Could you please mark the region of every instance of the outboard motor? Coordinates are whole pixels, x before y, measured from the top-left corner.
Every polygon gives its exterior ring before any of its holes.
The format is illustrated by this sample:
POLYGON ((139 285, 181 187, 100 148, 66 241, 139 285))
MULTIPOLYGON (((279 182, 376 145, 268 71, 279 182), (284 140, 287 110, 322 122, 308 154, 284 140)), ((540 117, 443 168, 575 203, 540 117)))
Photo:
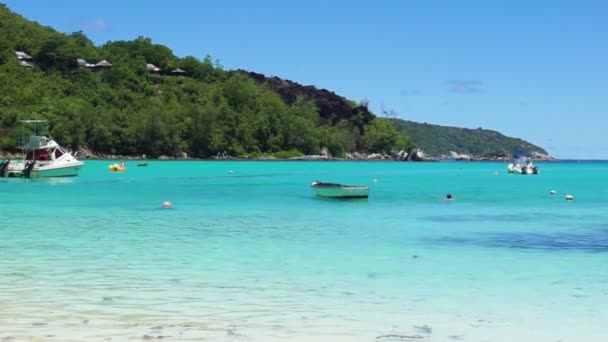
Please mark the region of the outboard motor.
POLYGON ((5 177, 5 174, 8 168, 8 166, 10 162, 11 161, 7 159, 7 160, 2 161, 0 164, 0 177, 5 177))
POLYGON ((29 178, 30 178, 31 172, 33 168, 35 165, 35 161, 27 161, 24 168, 22 172, 22 177, 29 178))

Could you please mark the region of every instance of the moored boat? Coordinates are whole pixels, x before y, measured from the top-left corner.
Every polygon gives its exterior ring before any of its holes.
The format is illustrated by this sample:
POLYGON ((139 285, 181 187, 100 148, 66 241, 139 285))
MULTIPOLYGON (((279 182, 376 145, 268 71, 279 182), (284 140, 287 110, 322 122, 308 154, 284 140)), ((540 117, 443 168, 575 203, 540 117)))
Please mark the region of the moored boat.
POLYGON ((522 174, 526 175, 527 174, 538 174, 539 172, 538 168, 532 162, 532 157, 527 154, 514 154, 511 164, 508 165, 508 173, 522 174))
POLYGON ((322 197, 335 198, 365 198, 369 197, 369 186, 346 185, 342 184, 334 183, 327 183, 316 181, 311 184, 311 187, 316 196, 322 197))
POLYGON ((55 177, 64 177, 77 176, 80 169, 84 164, 68 151, 63 148, 47 134, 43 132, 48 126, 48 121, 44 120, 22 120, 22 146, 20 146, 25 156, 23 160, 5 160, 0 167, 0 177, 19 177, 32 178, 55 177), (33 132, 25 144, 25 127, 33 132))

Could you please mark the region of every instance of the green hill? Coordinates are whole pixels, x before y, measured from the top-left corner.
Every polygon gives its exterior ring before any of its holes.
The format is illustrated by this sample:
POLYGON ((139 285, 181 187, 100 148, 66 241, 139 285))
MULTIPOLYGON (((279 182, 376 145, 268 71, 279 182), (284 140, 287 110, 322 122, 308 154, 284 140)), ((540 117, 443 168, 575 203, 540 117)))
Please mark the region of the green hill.
POLYGON ((330 91, 248 71, 225 71, 219 62, 208 56, 201 60, 191 56, 181 58, 174 55, 171 49, 143 36, 131 41, 111 41, 97 47, 81 32, 65 34, 26 19, 0 4, 0 152, 17 152, 20 119, 48 119, 51 123, 50 132, 60 144, 76 149, 83 147, 102 155, 188 156, 202 158, 218 156, 253 157, 268 155, 287 157, 319 153, 325 146, 333 156, 342 156, 348 152, 381 153, 413 149, 414 143, 433 156, 454 151, 473 155, 509 152, 516 149, 527 151, 542 149, 519 140, 509 140, 498 133, 486 131, 481 136, 477 131, 420 124, 376 117, 365 105, 358 104, 330 91), (92 66, 104 60, 112 65, 92 66))
POLYGON ((75 148, 85 146, 97 153, 126 155, 173 156, 186 155, 205 158, 221 154, 239 157, 267 155, 288 156, 318 153, 325 146, 335 157, 351 151, 377 151, 406 148, 407 138, 398 135, 392 125, 375 117, 365 108, 332 93, 328 101, 317 101, 314 92, 286 100, 266 83, 255 79, 246 73, 226 71, 208 56, 203 61, 191 56, 179 59, 168 47, 153 43, 150 38, 140 37, 131 41, 111 41, 97 48, 81 31, 66 35, 12 13, 5 5, 0 5, 0 131, 0 150, 16 151, 19 119, 47 119, 51 121, 51 133, 60 143, 75 148), (104 59, 113 65, 100 68, 77 64, 79 59, 95 64, 104 59), (23 51, 32 58, 19 61, 15 51, 23 51), (160 71, 148 70, 148 63, 158 67, 160 71), (185 73, 172 72, 179 68, 185 73))
POLYGON ((435 157, 450 156, 452 151, 478 158, 488 157, 486 158, 509 157, 514 153, 523 152, 532 154, 539 158, 549 158, 548 153, 542 148, 521 139, 508 137, 496 131, 478 128, 479 129, 471 129, 443 126, 424 123, 420 123, 399 119, 389 119, 394 124, 398 131, 409 136, 415 141, 417 146, 427 154, 435 157))

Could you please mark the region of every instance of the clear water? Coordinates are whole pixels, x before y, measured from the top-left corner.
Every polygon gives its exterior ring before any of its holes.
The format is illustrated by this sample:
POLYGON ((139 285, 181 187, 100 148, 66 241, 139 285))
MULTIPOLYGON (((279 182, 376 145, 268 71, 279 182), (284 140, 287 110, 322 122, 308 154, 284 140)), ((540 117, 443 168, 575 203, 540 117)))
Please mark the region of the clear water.
POLYGON ((160 338, 167 340, 257 341, 607 341, 608 308, 608 163, 540 163, 540 176, 508 175, 505 163, 296 162, 150 162, 147 168, 128 161, 126 173, 108 173, 109 161, 88 161, 78 178, 30 181, 0 178, 0 338, 42 341, 118 341, 160 338), (339 201, 314 198, 308 184, 314 180, 371 185, 370 199, 339 201), (164 200, 173 202, 173 209, 160 209, 164 200), (445 193, 453 193, 454 201, 444 201, 445 193), (575 201, 565 201, 565 194, 572 194, 575 201))

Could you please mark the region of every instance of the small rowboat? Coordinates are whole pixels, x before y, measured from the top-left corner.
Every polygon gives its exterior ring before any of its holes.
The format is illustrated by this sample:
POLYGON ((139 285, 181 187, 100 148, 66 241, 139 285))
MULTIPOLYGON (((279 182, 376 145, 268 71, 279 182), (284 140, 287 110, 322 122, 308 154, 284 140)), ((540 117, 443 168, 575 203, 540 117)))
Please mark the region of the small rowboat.
POLYGON ((322 197, 335 198, 369 198, 369 186, 364 186, 346 185, 334 183, 327 183, 316 181, 311 184, 311 187, 316 196, 322 197))
POLYGON ((144 167, 148 166, 148 163, 146 162, 138 162, 137 165, 139 167, 144 167))

